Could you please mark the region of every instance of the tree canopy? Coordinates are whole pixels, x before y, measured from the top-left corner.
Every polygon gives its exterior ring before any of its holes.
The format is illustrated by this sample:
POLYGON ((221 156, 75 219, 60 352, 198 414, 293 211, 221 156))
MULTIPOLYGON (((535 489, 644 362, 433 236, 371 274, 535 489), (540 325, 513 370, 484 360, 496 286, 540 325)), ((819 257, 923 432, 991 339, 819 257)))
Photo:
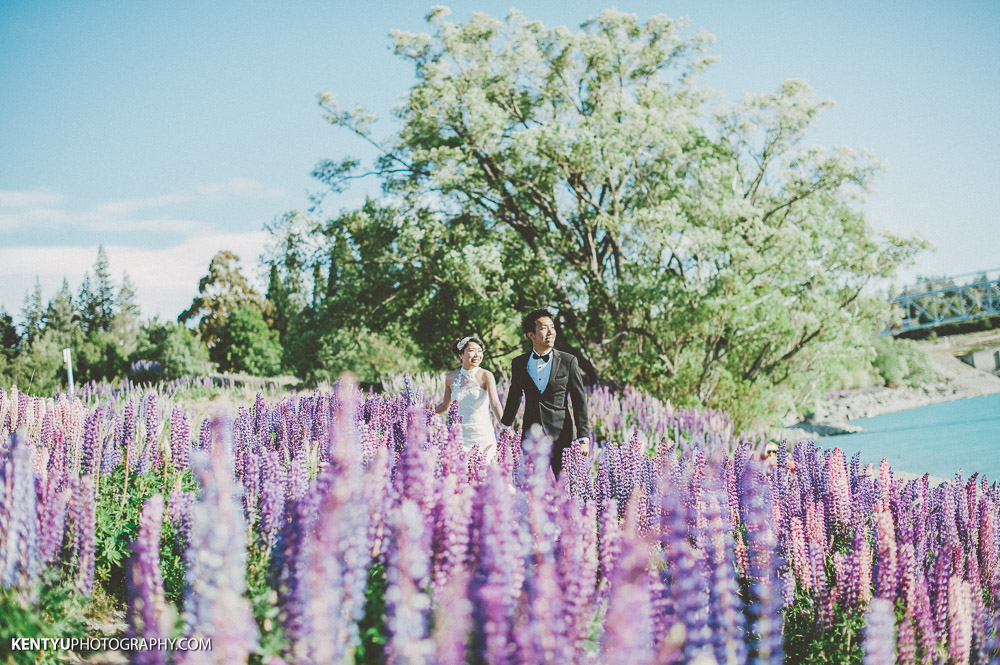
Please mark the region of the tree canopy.
MULTIPOLYGON (((434 34, 393 33, 396 54, 414 66, 416 80, 397 109, 398 132, 377 137, 374 116, 357 106, 345 111, 331 92, 319 96, 328 120, 376 147, 380 156, 370 168, 351 157, 320 162, 314 174, 333 190, 343 190, 354 178, 376 175, 387 199, 312 225, 312 258, 352 295, 335 305, 329 317, 382 330, 393 324, 404 338, 416 339, 429 365, 442 366, 441 353, 424 342, 475 330, 501 351, 517 344, 516 314, 541 304, 554 306, 564 347, 578 354, 592 379, 645 386, 677 400, 727 408, 740 423, 796 406, 824 388, 831 368, 863 347, 888 305, 865 292, 872 279, 888 277, 924 246, 919 240, 874 232, 862 206, 881 165, 866 151, 808 144, 809 131, 829 105, 803 80, 787 80, 773 93, 749 94, 735 107, 717 102, 699 83, 699 73, 714 60, 705 53, 712 37, 704 33, 687 35, 685 26, 663 15, 640 21, 636 16, 608 9, 574 31, 529 20, 515 10, 504 21, 478 13, 464 23, 448 22, 446 8, 436 8, 428 17, 434 34)), ((296 257, 298 279, 308 281, 309 260, 296 257)))
POLYGON ((199 280, 198 290, 199 295, 194 298, 190 307, 178 316, 178 322, 183 323, 193 320, 197 320, 196 330, 211 351, 214 348, 228 317, 234 312, 243 307, 255 307, 260 309, 264 306, 261 299, 242 272, 239 256, 228 250, 220 250, 214 255, 209 264, 208 273, 199 280))

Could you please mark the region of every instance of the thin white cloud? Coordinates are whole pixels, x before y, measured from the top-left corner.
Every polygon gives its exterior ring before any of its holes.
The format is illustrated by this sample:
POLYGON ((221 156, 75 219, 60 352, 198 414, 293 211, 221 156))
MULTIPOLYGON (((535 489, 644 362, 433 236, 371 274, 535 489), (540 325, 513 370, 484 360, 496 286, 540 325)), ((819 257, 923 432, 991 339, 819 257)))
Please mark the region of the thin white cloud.
POLYGON ((199 220, 203 213, 171 208, 178 205, 225 201, 256 201, 284 197, 284 191, 247 178, 235 178, 227 181, 197 185, 185 191, 128 199, 106 201, 82 210, 54 189, 0 190, 0 305, 16 316, 20 311, 26 292, 34 290, 36 278, 41 282, 44 300, 52 299, 66 277, 75 293, 85 272, 91 269, 96 259, 98 243, 104 241, 115 282, 120 281, 122 270, 127 271, 136 287, 144 314, 173 318, 189 306, 197 291, 198 280, 206 273, 212 255, 224 248, 240 255, 244 272, 258 287, 257 262, 269 239, 266 231, 226 232, 217 223, 199 220), (77 237, 93 237, 92 244, 45 246, 37 238, 48 236, 47 241, 69 230, 77 237), (142 238, 145 246, 153 235, 161 245, 153 248, 130 246, 128 238, 142 238), (15 246, 3 234, 26 233, 25 245, 15 246))
POLYGON ((184 191, 129 199, 106 201, 85 210, 73 210, 68 204, 66 197, 52 189, 12 190, 0 190, 0 233, 27 230, 53 229, 69 226, 96 232, 125 231, 192 233, 205 227, 201 223, 160 215, 150 219, 140 213, 181 204, 239 199, 246 200, 276 199, 285 195, 285 191, 248 178, 238 177, 222 182, 201 184, 184 191))
POLYGON ((27 190, 0 190, 0 211, 7 210, 19 210, 62 205, 64 203, 65 197, 56 191, 46 188, 27 190))
MULTIPOLYGON (((112 276, 116 283, 120 283, 122 272, 126 271, 136 288, 139 302, 145 316, 158 315, 162 318, 173 319, 190 305, 197 292, 199 280, 207 271, 210 260, 216 252, 225 249, 240 256, 243 272, 257 289, 263 288, 257 270, 257 262, 268 240, 268 234, 262 230, 248 233, 214 233, 196 237, 168 247, 149 249, 118 245, 106 245, 112 276)), ((0 280, 0 301, 17 318, 25 294, 34 289, 36 275, 42 286, 44 300, 50 300, 60 288, 63 278, 67 278, 74 292, 78 289, 84 273, 92 268, 97 256, 97 247, 58 246, 54 247, 0 247, 0 264, 3 274, 0 280)))
POLYGON ((239 177, 225 182, 199 185, 194 188, 196 192, 213 200, 230 197, 234 197, 254 199, 262 199, 279 198, 287 194, 282 188, 272 188, 251 179, 239 177))
POLYGON ((102 203, 95 207, 93 212, 97 215, 107 216, 128 215, 143 210, 162 207, 174 204, 183 203, 192 200, 191 195, 177 194, 163 195, 102 203))

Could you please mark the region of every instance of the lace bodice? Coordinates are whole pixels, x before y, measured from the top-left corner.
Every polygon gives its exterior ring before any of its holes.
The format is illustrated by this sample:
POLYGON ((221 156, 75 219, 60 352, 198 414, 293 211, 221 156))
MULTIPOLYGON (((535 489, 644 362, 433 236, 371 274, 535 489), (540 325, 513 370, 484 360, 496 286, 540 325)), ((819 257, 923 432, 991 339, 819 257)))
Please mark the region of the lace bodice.
POLYGON ((480 370, 475 368, 470 371, 460 367, 452 385, 452 400, 458 401, 458 413, 463 419, 463 423, 469 424, 474 421, 482 421, 489 422, 488 403, 488 393, 480 384, 480 370))
POLYGON ((495 462, 497 454, 497 445, 494 428, 489 415, 489 400, 488 391, 481 387, 482 370, 477 368, 470 370, 460 368, 451 385, 451 396, 458 406, 458 414, 461 418, 460 429, 464 448, 478 450, 488 463, 495 462))

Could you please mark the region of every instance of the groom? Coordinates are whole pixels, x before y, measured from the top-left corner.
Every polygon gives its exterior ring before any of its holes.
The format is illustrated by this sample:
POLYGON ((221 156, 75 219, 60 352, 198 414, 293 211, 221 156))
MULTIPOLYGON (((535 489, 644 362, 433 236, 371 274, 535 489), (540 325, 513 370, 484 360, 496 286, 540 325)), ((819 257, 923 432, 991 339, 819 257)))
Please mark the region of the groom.
POLYGON ((522 431, 527 432, 533 424, 539 424, 554 441, 550 460, 553 471, 557 477, 562 467, 563 451, 572 443, 578 444, 582 453, 587 454, 589 450, 589 416, 577 357, 554 349, 556 334, 552 314, 544 309, 537 309, 524 317, 521 329, 532 345, 532 351, 514 358, 511 365, 511 381, 501 422, 504 429, 511 427, 524 396, 525 406, 522 431), (572 416, 567 405, 572 400, 573 411, 572 416))

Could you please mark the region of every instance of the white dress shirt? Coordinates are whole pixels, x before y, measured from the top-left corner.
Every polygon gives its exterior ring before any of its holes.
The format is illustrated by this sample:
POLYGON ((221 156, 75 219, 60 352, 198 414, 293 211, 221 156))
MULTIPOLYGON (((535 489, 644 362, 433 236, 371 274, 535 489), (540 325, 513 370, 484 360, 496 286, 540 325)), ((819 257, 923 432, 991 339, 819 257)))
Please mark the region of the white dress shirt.
MULTIPOLYGON (((535 358, 529 355, 527 366, 527 371, 529 376, 535 384, 541 394, 546 388, 550 378, 553 361, 552 359, 554 351, 550 351, 548 360, 544 361, 539 358, 535 358)), ((532 350, 532 354, 536 353, 532 350)))

